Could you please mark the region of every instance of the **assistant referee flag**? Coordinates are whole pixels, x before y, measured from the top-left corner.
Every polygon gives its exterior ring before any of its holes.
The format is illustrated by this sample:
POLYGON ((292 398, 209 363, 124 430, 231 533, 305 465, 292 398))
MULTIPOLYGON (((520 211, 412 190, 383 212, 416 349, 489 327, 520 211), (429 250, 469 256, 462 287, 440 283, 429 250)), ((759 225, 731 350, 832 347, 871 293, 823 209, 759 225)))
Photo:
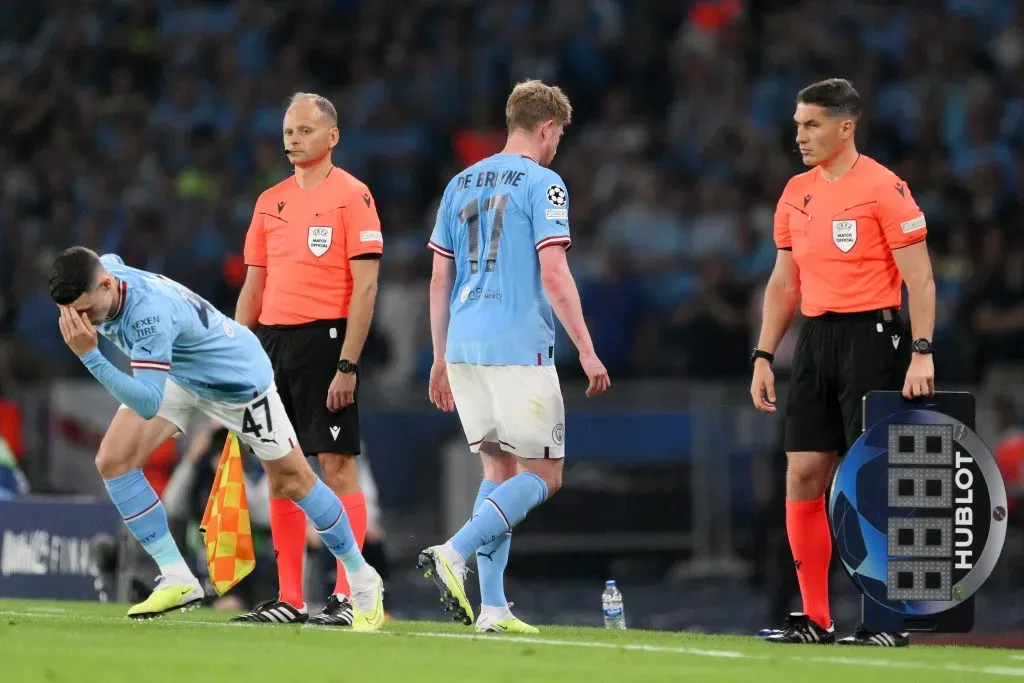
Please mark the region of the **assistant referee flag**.
POLYGON ((255 555, 245 488, 242 458, 238 437, 230 431, 223 447, 214 482, 200 527, 205 539, 208 569, 211 581, 218 595, 223 595, 248 575, 255 568, 255 555))

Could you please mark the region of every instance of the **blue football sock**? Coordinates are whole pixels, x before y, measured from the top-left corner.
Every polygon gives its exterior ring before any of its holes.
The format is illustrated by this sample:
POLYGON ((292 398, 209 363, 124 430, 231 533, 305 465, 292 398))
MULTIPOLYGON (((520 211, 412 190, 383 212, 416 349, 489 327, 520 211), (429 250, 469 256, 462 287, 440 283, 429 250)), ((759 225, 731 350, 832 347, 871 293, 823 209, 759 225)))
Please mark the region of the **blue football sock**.
POLYGON ((339 498, 318 478, 311 491, 302 500, 295 502, 306 514, 330 551, 344 566, 347 573, 358 572, 368 567, 359 549, 343 506, 339 498))
MULTIPOLYGON (((505 608, 507 604, 503 583, 503 576, 508 560, 510 548, 511 534, 505 533, 481 547, 476 552, 480 591, 482 604, 486 606, 505 608)), ((474 506, 474 512, 477 512, 488 496, 497 488, 499 484, 483 479, 474 506)))
POLYGON ((170 533, 165 508, 140 469, 134 469, 123 475, 104 481, 108 494, 124 520, 129 531, 156 563, 164 575, 183 577, 193 575, 170 533))
POLYGON ((508 532, 524 519, 530 510, 539 505, 546 499, 548 492, 546 484, 541 477, 530 472, 522 472, 500 485, 486 498, 469 522, 452 537, 451 542, 452 546, 463 558, 467 558, 481 547, 508 532))

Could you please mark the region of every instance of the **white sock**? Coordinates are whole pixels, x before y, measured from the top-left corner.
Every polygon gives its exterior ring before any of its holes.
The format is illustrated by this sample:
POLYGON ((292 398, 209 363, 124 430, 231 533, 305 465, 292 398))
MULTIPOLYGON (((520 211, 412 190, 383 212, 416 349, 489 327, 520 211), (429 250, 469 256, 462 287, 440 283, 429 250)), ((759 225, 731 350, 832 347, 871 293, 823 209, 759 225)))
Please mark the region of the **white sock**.
POLYGON ((512 614, 508 605, 501 607, 481 605, 480 610, 480 615, 483 617, 487 617, 499 620, 510 617, 512 614))
POLYGON ((460 569, 465 566, 466 560, 454 547, 450 540, 440 547, 442 553, 456 569, 460 569))
POLYGON ((160 568, 161 575, 166 579, 170 580, 174 583, 199 583, 186 562, 175 562, 171 564, 160 568))
POLYGON ((370 564, 365 564, 357 570, 347 573, 349 578, 350 584, 363 584, 375 581, 378 574, 370 564))

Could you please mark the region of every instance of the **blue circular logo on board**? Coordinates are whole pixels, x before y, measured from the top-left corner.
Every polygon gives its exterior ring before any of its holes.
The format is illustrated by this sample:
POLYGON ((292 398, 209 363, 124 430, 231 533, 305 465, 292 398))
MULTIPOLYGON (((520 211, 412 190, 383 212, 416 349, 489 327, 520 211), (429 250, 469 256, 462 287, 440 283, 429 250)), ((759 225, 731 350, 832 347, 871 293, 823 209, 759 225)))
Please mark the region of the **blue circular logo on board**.
POLYGON ((994 457, 978 436, 961 422, 943 413, 927 410, 910 410, 888 416, 862 433, 837 467, 828 507, 829 519, 838 553, 849 576, 868 599, 909 616, 933 615, 951 609, 974 594, 990 576, 1002 550, 1006 533, 1007 494, 994 457))

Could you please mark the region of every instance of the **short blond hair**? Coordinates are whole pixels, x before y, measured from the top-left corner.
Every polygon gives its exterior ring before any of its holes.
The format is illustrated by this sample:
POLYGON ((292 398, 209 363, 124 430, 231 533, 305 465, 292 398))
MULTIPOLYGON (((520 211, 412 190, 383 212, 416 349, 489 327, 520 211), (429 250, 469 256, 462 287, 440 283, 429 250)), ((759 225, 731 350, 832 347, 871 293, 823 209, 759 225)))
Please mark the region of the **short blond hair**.
POLYGON ((329 119, 332 123, 336 125, 338 121, 337 110, 331 101, 325 97, 316 93, 302 92, 296 92, 291 97, 289 101, 288 108, 290 108, 300 101, 311 101, 321 113, 329 119))
POLYGON ((534 131, 537 126, 548 120, 553 120, 556 125, 566 125, 571 122, 572 108, 568 98, 559 87, 546 85, 539 80, 527 80, 516 85, 509 96, 506 106, 506 122, 509 133, 517 129, 529 132, 534 131))

